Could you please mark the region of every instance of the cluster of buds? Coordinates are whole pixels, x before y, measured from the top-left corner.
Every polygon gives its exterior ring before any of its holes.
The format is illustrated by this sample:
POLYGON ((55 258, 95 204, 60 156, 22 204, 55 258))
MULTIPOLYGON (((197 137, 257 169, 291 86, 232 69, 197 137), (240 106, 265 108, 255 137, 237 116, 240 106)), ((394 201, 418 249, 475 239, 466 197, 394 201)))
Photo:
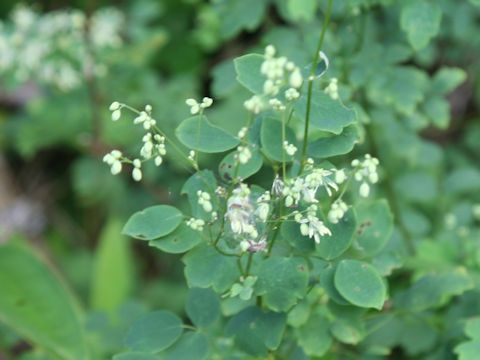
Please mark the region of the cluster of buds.
POLYGON ((151 128, 156 125, 156 122, 151 116, 152 107, 150 105, 146 105, 145 110, 140 112, 138 116, 134 119, 133 123, 136 124, 143 124, 143 126, 145 130, 149 130, 151 128))
POLYGON ((134 159, 132 163, 133 163, 132 176, 133 179, 138 182, 139 181, 143 178, 142 177, 141 164, 142 164, 140 159, 134 159))
POLYGON ((210 194, 206 192, 199 190, 197 192, 198 200, 198 204, 201 205, 206 212, 210 212, 213 210, 213 206, 212 206, 210 194))
POLYGON ((190 111, 192 115, 203 112, 203 109, 210 107, 213 103, 213 99, 212 99, 208 97, 204 97, 201 103, 198 103, 195 99, 191 98, 187 99, 185 102, 189 107, 190 105, 190 111))
POLYGON ((378 178, 377 167, 379 163, 378 159, 373 157, 369 154, 366 154, 363 161, 356 159, 352 161, 351 165, 355 168, 354 172, 354 176, 355 180, 362 183, 360 186, 359 192, 360 196, 364 197, 368 197, 370 191, 370 187, 368 183, 374 184, 378 182, 378 178))
POLYGON ((140 151, 140 155, 146 160, 148 160, 155 156, 154 162, 156 166, 160 166, 163 161, 162 157, 166 155, 165 137, 158 134, 153 135, 152 133, 147 133, 142 140, 144 143, 140 151))
POLYGON ((332 78, 329 83, 329 85, 325 88, 324 92, 328 95, 334 100, 336 100, 339 98, 338 89, 338 79, 336 78, 332 78))
POLYGON ((240 146, 237 148, 238 152, 235 156, 236 158, 240 163, 241 164, 247 164, 250 159, 251 159, 252 155, 250 149, 247 147, 249 146, 240 146))
POLYGON ((200 231, 200 232, 203 231, 203 228, 205 224, 205 221, 201 219, 191 218, 190 219, 186 221, 186 225, 193 229, 193 230, 200 231))
POLYGON ((289 144, 288 141, 284 141, 283 143, 283 147, 285 151, 288 155, 293 156, 297 151, 298 150, 297 147, 292 144, 289 144))
POLYGON ((331 208, 327 216, 328 220, 333 224, 338 224, 339 220, 343 218, 344 214, 348 211, 348 207, 346 203, 340 199, 337 199, 331 206, 331 208))
POLYGON ((122 168, 122 153, 118 150, 112 150, 110 153, 106 154, 103 158, 103 162, 107 163, 110 166, 112 175, 115 175, 121 172, 122 168))
POLYGON ((293 212, 295 221, 300 224, 300 230, 302 235, 307 236, 311 238, 313 237, 316 243, 320 243, 320 238, 325 235, 331 235, 331 231, 326 227, 322 221, 318 219, 317 214, 318 207, 315 205, 310 205, 307 209, 305 217, 298 211, 293 212))
POLYGON ((284 93, 286 101, 292 101, 297 100, 300 96, 298 89, 303 85, 303 77, 300 68, 283 56, 275 58, 276 50, 273 45, 269 45, 265 48, 264 59, 259 72, 266 77, 263 87, 263 95, 254 95, 244 103, 245 108, 255 114, 260 113, 264 106, 261 96, 269 97, 273 97, 268 101, 268 105, 274 110, 285 111, 287 107, 279 99, 275 97, 283 86, 290 86, 284 93))

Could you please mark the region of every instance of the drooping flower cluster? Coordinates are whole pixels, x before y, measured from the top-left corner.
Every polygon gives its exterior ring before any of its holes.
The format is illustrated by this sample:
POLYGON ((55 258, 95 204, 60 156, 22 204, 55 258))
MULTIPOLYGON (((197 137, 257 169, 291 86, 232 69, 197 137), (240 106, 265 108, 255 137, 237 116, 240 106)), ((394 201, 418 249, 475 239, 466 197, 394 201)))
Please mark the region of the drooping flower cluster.
POLYGON ((273 45, 269 45, 265 48, 264 59, 265 59, 261 66, 260 73, 266 77, 263 87, 263 95, 254 95, 243 103, 247 110, 257 114, 261 112, 265 106, 263 99, 265 97, 272 97, 266 102, 270 108, 279 111, 286 111, 286 105, 280 99, 276 97, 279 93, 282 87, 288 86, 283 95, 287 101, 296 101, 300 96, 298 89, 303 85, 303 77, 300 68, 283 56, 275 58, 276 50, 273 45))
MULTIPOLYGON (((112 113, 112 121, 118 121, 122 115, 121 111, 125 108, 137 112, 137 116, 133 121, 134 124, 142 124, 144 129, 149 131, 142 138, 143 145, 140 150, 140 155, 144 162, 154 158, 154 162, 156 166, 160 166, 163 162, 163 158, 167 153, 164 136, 158 133, 158 129, 154 128, 157 122, 151 117, 152 109, 151 105, 146 105, 143 111, 138 111, 116 101, 110 105, 109 109, 112 113)), ((143 161, 137 158, 130 160, 126 157, 122 156, 122 153, 118 150, 113 150, 104 157, 103 161, 110 165, 112 174, 116 175, 122 171, 122 163, 129 163, 133 164, 132 177, 135 181, 139 181, 143 178, 141 167, 143 161)))
POLYGON ((355 168, 354 173, 354 177, 357 182, 362 182, 360 186, 359 192, 360 196, 364 197, 368 197, 370 191, 370 187, 368 183, 374 184, 378 182, 378 178, 377 167, 379 163, 378 159, 373 157, 369 154, 366 154, 363 161, 356 159, 352 161, 351 165, 355 168))
POLYGON ((186 225, 190 227, 191 229, 202 232, 205 224, 205 221, 201 219, 191 218, 190 219, 186 221, 186 225))
POLYGON ((318 219, 317 214, 318 209, 317 205, 312 204, 308 207, 306 212, 306 216, 304 216, 298 211, 294 212, 294 218, 296 222, 300 224, 300 230, 302 235, 306 236, 313 237, 316 243, 320 243, 320 237, 327 235, 331 235, 331 231, 326 227, 322 221, 318 219))
POLYGON ((228 218, 232 232, 236 234, 245 234, 253 238, 258 237, 258 233, 255 227, 252 223, 251 215, 253 214, 253 207, 250 201, 250 190, 246 184, 240 184, 237 188, 232 191, 232 195, 227 199, 227 208, 226 217, 228 218))

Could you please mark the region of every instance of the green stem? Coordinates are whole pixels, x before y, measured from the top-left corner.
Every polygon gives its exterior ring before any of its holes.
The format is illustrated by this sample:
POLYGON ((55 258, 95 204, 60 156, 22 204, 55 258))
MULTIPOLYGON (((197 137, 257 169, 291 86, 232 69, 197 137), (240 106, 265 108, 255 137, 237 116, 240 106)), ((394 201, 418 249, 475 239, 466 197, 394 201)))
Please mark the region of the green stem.
POLYGON ((300 175, 304 168, 306 157, 307 143, 309 128, 309 124, 311 108, 311 100, 312 96, 313 82, 315 78, 315 74, 316 68, 318 64, 319 58, 319 54, 322 47, 326 31, 330 17, 333 0, 329 0, 327 9, 324 21, 320 38, 317 47, 311 72, 308 81, 307 103, 306 112, 304 133, 301 162, 298 174, 300 175))
POLYGON ((248 259, 247 265, 245 273, 245 278, 249 276, 249 274, 252 262, 253 254, 254 253, 250 253, 248 259))

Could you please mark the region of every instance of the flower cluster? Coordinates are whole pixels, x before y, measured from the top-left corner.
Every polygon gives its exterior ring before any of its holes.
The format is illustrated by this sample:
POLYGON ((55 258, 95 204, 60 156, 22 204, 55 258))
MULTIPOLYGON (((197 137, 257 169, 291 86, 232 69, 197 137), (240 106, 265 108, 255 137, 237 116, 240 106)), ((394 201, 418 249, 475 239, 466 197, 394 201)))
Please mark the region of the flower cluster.
POLYGON ((304 177, 298 177, 294 179, 288 179, 281 191, 283 196, 285 196, 285 206, 290 207, 294 204, 297 205, 301 199, 302 200, 308 203, 315 203, 319 201, 316 198, 316 194, 319 187, 323 185, 329 196, 333 195, 331 189, 338 190, 338 186, 330 177, 332 171, 321 168, 317 168, 312 170, 309 174, 304 177))
POLYGON ((300 68, 283 56, 275 58, 276 50, 273 45, 269 45, 265 48, 264 59, 260 71, 266 78, 263 87, 263 94, 253 96, 244 102, 245 108, 255 114, 260 113, 264 107, 262 97, 273 97, 268 101, 268 105, 273 109, 279 111, 286 111, 286 105, 279 99, 275 97, 280 91, 282 87, 288 86, 284 93, 285 99, 289 101, 297 100, 300 96, 298 89, 303 85, 303 77, 300 68))
MULTIPOLYGON (((144 111, 137 111, 124 104, 115 101, 110 105, 109 110, 112 111, 112 120, 117 122, 120 118, 122 109, 126 108, 137 113, 137 117, 133 121, 134 124, 142 124, 144 129, 150 131, 145 134, 142 139, 143 145, 140 150, 140 155, 143 159, 143 161, 147 161, 153 158, 156 166, 160 166, 163 162, 163 158, 167 153, 165 142, 165 136, 161 135, 155 127, 156 121, 151 117, 152 109, 151 105, 146 105, 144 111)), ((112 174, 117 174, 121 172, 122 168, 122 162, 133 164, 132 177, 136 182, 142 180, 142 173, 141 168, 142 164, 142 160, 138 159, 129 160, 127 157, 123 157, 119 150, 114 150, 104 157, 103 161, 110 165, 112 174)))
POLYGON ((198 204, 201 205, 206 212, 210 212, 213 210, 213 206, 212 206, 210 194, 206 192, 199 190, 197 192, 198 200, 198 204))
POLYGON ((348 211, 348 207, 346 203, 340 199, 337 199, 331 206, 330 210, 328 213, 327 217, 330 222, 330 223, 335 224, 339 222, 339 220, 343 218, 344 214, 348 211))
POLYGON ((329 85, 325 88, 324 92, 329 95, 332 99, 336 100, 339 98, 338 89, 338 79, 336 78, 332 78, 330 81, 329 85))
POLYGON ((360 196, 364 197, 368 197, 370 191, 370 187, 368 183, 374 184, 378 182, 378 178, 377 167, 379 163, 378 159, 373 157, 369 154, 366 154, 363 161, 356 159, 352 161, 351 165, 355 168, 354 173, 354 177, 356 181, 361 182, 359 192, 360 196))
POLYGON ((288 141, 284 141, 283 146, 283 147, 285 151, 288 155, 293 156, 297 151, 298 150, 297 147, 292 144, 288 143, 288 141))
POLYGON ((119 48, 122 44, 120 33, 124 27, 124 15, 114 8, 107 8, 96 11, 89 20, 83 12, 76 10, 65 10, 52 12, 42 15, 25 6, 17 6, 12 13, 8 22, 0 22, 0 73, 11 73, 16 81, 23 83, 31 78, 55 86, 61 90, 68 91, 78 87, 86 76, 94 75, 99 77, 106 75, 107 67, 97 55, 94 63, 89 47, 93 46, 95 54, 101 54, 108 48, 119 48), (62 56, 57 55, 60 50, 62 56), (85 26, 88 21, 89 27, 85 26))
POLYGON ((191 218, 190 219, 186 221, 186 225, 190 227, 191 229, 202 232, 205 224, 205 221, 201 219, 191 218))
POLYGON ((300 224, 300 230, 302 235, 306 236, 313 237, 316 243, 320 243, 320 238, 325 235, 331 235, 331 231, 326 227, 322 221, 318 219, 317 214, 318 209, 317 205, 312 205, 308 206, 305 217, 300 212, 296 211, 293 213, 295 221, 300 224))
POLYGON ((236 234, 246 234, 253 238, 258 237, 258 233, 251 220, 251 215, 253 212, 253 207, 250 201, 250 190, 246 184, 240 184, 237 188, 232 191, 232 195, 227 199, 227 211, 226 216, 229 220, 232 232, 236 234))
POLYGON ((203 112, 203 109, 210 107, 213 103, 213 99, 212 99, 208 97, 204 97, 201 103, 198 103, 195 99, 191 98, 187 99, 185 102, 189 107, 190 105, 190 111, 192 115, 203 112))

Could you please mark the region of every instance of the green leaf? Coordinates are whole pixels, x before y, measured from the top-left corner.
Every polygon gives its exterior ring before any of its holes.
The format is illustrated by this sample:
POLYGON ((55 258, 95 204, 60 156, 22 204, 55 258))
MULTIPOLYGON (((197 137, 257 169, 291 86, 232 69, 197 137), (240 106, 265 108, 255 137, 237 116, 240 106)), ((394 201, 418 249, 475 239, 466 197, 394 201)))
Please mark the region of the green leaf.
POLYGON ((344 128, 341 134, 337 135, 326 133, 318 139, 308 143, 307 154, 310 156, 318 158, 326 158, 349 153, 358 142, 360 138, 358 127, 355 123, 344 128))
MULTIPOLYGON (((282 124, 281 122, 270 117, 265 117, 262 121, 261 132, 260 136, 261 138, 262 149, 267 156, 273 160, 280 162, 284 161, 283 160, 282 131, 282 124)), ((286 141, 298 147, 296 137, 294 131, 290 127, 286 127, 286 141)), ((294 157, 285 153, 285 161, 292 161, 294 157)))
POLYGON ((474 339, 480 339, 480 318, 474 318, 467 320, 465 328, 465 334, 471 338, 474 339))
POLYGON ((391 251, 385 251, 387 252, 382 252, 373 259, 372 264, 377 270, 381 276, 390 276, 393 270, 399 268, 403 265, 403 261, 401 257, 395 252, 391 251))
POLYGON ((364 338, 365 334, 365 329, 363 323, 359 319, 353 318, 337 318, 333 323, 330 330, 333 336, 338 340, 344 343, 354 345, 360 342, 364 338))
POLYGON ((134 321, 131 326, 126 336, 125 344, 130 350, 148 352, 158 352, 167 348, 173 344, 180 336, 183 330, 182 321, 174 314, 168 311, 157 311, 149 313, 134 321))
POLYGON ((480 339, 475 339, 477 340, 467 341, 469 342, 464 342, 454 348, 453 352, 457 354, 458 354, 458 360, 477 360, 478 358, 478 354, 480 354, 480 339))
POLYGON ((240 276, 237 264, 236 257, 225 256, 217 252, 214 247, 207 244, 201 244, 189 252, 183 259, 185 266, 185 275, 189 287, 201 287, 203 288, 212 286, 217 293, 222 293, 228 290, 232 285, 240 276))
POLYGON ((309 22, 314 19, 317 5, 317 2, 314 0, 288 0, 287 5, 288 12, 290 13, 292 19, 297 21, 302 20, 309 22))
POLYGON ((438 185, 436 179, 429 173, 425 171, 411 170, 396 178, 394 184, 395 191, 402 200, 413 203, 427 203, 435 200, 438 193, 438 185))
POLYGON ((411 46, 417 51, 425 47, 434 36, 439 32, 442 13, 440 6, 432 1, 421 1, 417 0, 409 3, 403 7, 400 19, 401 28, 407 33, 408 40, 411 46))
POLYGON ((207 338, 202 333, 196 332, 188 332, 183 335, 173 346, 166 350, 165 355, 165 360, 192 360, 190 359, 201 360, 206 359, 209 351, 209 344, 207 338))
POLYGON ((265 59, 263 55, 255 54, 249 54, 234 59, 234 63, 237 76, 237 81, 243 86, 250 91, 256 94, 263 94, 263 87, 266 77, 260 72, 261 66, 265 59))
POLYGON ((244 29, 252 31, 259 26, 263 18, 266 6, 266 2, 263 0, 231 0, 223 2, 224 7, 219 17, 220 23, 220 33, 223 38, 230 38, 234 36, 244 29))
POLYGON ((182 121, 175 131, 177 138, 186 146, 191 149, 207 153, 212 153, 223 152, 232 148, 238 145, 239 140, 220 128, 210 123, 204 115, 200 116, 198 115, 186 119, 182 121))
POLYGON ((320 243, 316 245, 316 254, 327 260, 332 260, 336 258, 346 251, 350 247, 356 227, 357 223, 356 215, 354 210, 351 207, 345 214, 343 218, 336 224, 326 223, 332 234, 331 236, 326 235, 322 237, 320 243))
POLYGON ((433 78, 431 85, 431 90, 436 93, 442 95, 448 94, 451 92, 466 80, 467 76, 466 72, 463 69, 451 67, 443 67, 436 72, 433 78))
POLYGON ((184 223, 181 223, 173 232, 165 236, 155 240, 150 241, 149 244, 151 246, 159 249, 165 252, 174 254, 183 253, 191 249, 197 245, 201 240, 201 235, 196 231, 192 229, 184 223))
MULTIPOLYGON (((263 162, 262 157, 258 149, 250 149, 252 156, 247 164, 238 164, 238 172, 237 176, 239 176, 243 179, 246 179, 259 171, 262 166, 263 162)), ((227 181, 231 181, 235 176, 235 170, 236 166, 235 155, 239 152, 234 151, 225 156, 225 158, 219 163, 219 173, 222 178, 227 181)))
POLYGON ((338 263, 332 263, 327 267, 321 270, 320 275, 320 283, 323 288, 327 294, 332 300, 341 305, 349 305, 350 303, 340 294, 335 286, 334 280, 335 278, 335 273, 338 267, 338 263))
POLYGON ((227 336, 235 336, 235 342, 241 349, 249 354, 256 356, 267 356, 267 349, 274 350, 280 345, 285 326, 286 319, 286 315, 268 311, 264 311, 257 307, 250 307, 243 310, 232 318, 227 324, 226 329, 227 336))
POLYGON ((37 257, 18 245, 7 244, 0 247, 0 322, 12 328, 28 341, 49 353, 53 353, 61 359, 70 360, 82 360, 87 359, 87 351, 78 308, 64 286, 37 257))
POLYGON ((371 256, 379 252, 385 245, 392 233, 393 229, 393 215, 391 212, 387 201, 382 199, 374 202, 362 203, 355 207, 356 213, 358 214, 357 223, 358 225, 355 238, 356 244, 356 248, 366 256, 371 256))
POLYGON ((432 123, 434 125, 440 129, 444 129, 448 128, 450 121, 450 105, 444 98, 432 96, 427 99, 423 105, 424 110, 429 119, 432 123))
POLYGON ((187 314, 195 326, 200 327, 206 327, 212 324, 220 315, 220 302, 217 294, 212 289, 198 288, 191 288, 187 296, 185 308, 187 314))
POLYGON ((381 309, 386 297, 386 289, 384 284, 376 269, 367 263, 355 260, 342 260, 338 265, 335 275, 334 282, 337 289, 342 296, 351 303, 357 306, 361 307, 381 309))
POLYGON ((132 215, 124 227, 122 233, 141 240, 152 240, 166 235, 170 233, 178 227, 182 220, 183 215, 179 210, 174 207, 167 205, 157 205, 145 209, 132 215))
MULTIPOLYGON (((341 133, 344 127, 354 123, 356 120, 355 112, 341 104, 338 100, 333 100, 330 96, 319 90, 313 90, 312 92, 310 116, 310 125, 311 125, 320 130, 332 133, 337 135, 341 133)), ((297 101, 294 106, 296 113, 304 120, 306 116, 307 95, 303 94, 297 101)))
MULTIPOLYGON (((198 202, 198 198, 197 191, 200 190, 209 193, 212 198, 215 196, 214 192, 217 187, 217 183, 214 175, 212 171, 208 170, 201 170, 190 177, 184 184, 181 190, 181 194, 187 194, 188 198, 192 211, 192 215, 197 218, 201 218, 206 220, 211 218, 211 214, 204 211, 202 206, 198 202)), ((216 211, 217 209, 217 205, 215 201, 212 201, 213 210, 216 211)))
POLYGON ((119 220, 115 219, 109 221, 103 230, 96 252, 95 264, 92 279, 91 305, 93 309, 105 310, 113 314, 117 309, 128 297, 132 288, 133 263, 129 240, 127 237, 121 235, 122 225, 119 220))
POLYGON ((329 332, 330 323, 327 317, 321 314, 315 313, 309 318, 308 322, 296 330, 298 339, 298 343, 303 349, 308 356, 323 356, 329 349, 332 343, 332 339, 329 332))
POLYGON ((304 259, 298 258, 288 258, 272 256, 260 263, 257 274, 258 278, 255 288, 257 295, 263 295, 264 304, 274 311, 285 311, 292 307, 297 301, 305 295, 308 283, 308 267, 304 259))
POLYGON ((445 180, 445 189, 448 193, 452 195, 456 194, 477 193, 480 189, 480 172, 477 168, 473 167, 467 167, 463 168, 458 168, 453 171, 449 174, 445 180))
POLYGON ((158 357, 152 354, 147 353, 135 352, 127 352, 129 353, 124 353, 115 355, 112 360, 158 360, 158 357))
POLYGON ((459 295, 474 287, 472 281, 464 269, 459 269, 449 273, 441 274, 429 274, 424 276, 419 279, 406 291, 398 295, 396 299, 397 306, 416 311, 420 311, 441 306, 448 302, 452 296, 459 295))

